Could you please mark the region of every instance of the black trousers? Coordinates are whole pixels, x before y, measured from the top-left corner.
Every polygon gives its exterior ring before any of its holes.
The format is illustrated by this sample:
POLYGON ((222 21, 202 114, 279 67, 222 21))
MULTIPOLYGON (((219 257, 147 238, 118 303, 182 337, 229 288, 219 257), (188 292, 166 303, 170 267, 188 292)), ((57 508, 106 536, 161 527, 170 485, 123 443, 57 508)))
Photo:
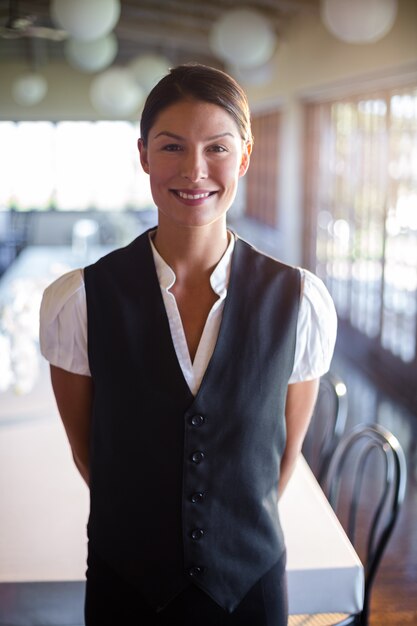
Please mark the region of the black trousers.
POLYGON ((229 613, 224 610, 206 594, 193 584, 169 603, 163 611, 156 613, 145 601, 137 590, 118 577, 90 548, 89 552, 85 604, 85 626, 171 626, 176 623, 182 626, 287 626, 288 618, 287 588, 286 581, 286 554, 256 583, 233 612, 229 613))

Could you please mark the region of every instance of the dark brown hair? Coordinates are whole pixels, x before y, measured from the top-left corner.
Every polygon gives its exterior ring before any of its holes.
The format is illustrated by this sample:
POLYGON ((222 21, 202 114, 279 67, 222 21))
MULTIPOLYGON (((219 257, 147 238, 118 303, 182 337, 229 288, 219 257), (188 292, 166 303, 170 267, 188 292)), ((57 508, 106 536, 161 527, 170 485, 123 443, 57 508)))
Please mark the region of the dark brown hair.
POLYGON ((168 107, 184 99, 193 99, 210 103, 221 107, 229 113, 236 123, 243 141, 252 141, 249 104, 245 92, 233 78, 221 70, 205 65, 193 63, 178 66, 171 69, 169 73, 160 80, 150 92, 145 102, 140 123, 141 137, 146 147, 150 129, 154 124, 159 114, 168 107))

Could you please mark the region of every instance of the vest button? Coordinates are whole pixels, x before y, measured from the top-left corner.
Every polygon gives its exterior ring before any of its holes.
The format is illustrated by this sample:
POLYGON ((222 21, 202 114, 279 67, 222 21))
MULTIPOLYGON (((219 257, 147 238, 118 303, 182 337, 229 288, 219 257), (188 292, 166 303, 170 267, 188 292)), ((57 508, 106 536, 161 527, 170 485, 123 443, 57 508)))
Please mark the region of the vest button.
POLYGON ((189 421, 191 426, 195 427, 199 427, 203 424, 205 420, 204 416, 200 415, 195 415, 191 417, 189 421))
POLYGON ((193 566, 188 569, 188 572, 189 576, 193 577, 198 576, 203 573, 203 568, 199 566, 193 566))
POLYGON ((203 537, 204 533, 204 530, 198 528, 191 530, 191 538, 194 540, 199 540, 203 537))
POLYGON ((196 451, 191 455, 191 459, 193 463, 198 464, 202 462, 204 458, 205 454, 201 451, 196 451))
POLYGON ((202 501, 205 496, 205 493, 203 492, 194 492, 190 497, 191 502, 193 503, 197 503, 202 501))

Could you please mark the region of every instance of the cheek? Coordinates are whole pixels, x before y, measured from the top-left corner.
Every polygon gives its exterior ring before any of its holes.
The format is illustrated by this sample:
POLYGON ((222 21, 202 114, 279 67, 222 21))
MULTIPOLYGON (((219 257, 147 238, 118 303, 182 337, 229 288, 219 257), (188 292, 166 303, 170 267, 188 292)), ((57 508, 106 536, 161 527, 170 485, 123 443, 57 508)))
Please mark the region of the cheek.
POLYGON ((155 158, 150 161, 149 168, 149 173, 151 185, 159 185, 164 183, 174 176, 176 171, 175 165, 172 161, 168 161, 164 159, 155 158))
POLYGON ((223 181, 225 185, 230 185, 234 182, 237 182, 239 175, 239 167, 240 163, 234 159, 229 161, 224 161, 216 165, 212 173, 215 174, 218 179, 223 181))
POLYGON ((168 180, 159 167, 154 167, 150 169, 149 176, 149 182, 151 191, 154 198, 159 197, 168 186, 169 188, 168 180))
POLYGON ((233 188, 234 189, 237 187, 240 176, 240 167, 239 163, 235 163, 235 164, 230 166, 228 169, 227 174, 229 182, 229 186, 233 188))

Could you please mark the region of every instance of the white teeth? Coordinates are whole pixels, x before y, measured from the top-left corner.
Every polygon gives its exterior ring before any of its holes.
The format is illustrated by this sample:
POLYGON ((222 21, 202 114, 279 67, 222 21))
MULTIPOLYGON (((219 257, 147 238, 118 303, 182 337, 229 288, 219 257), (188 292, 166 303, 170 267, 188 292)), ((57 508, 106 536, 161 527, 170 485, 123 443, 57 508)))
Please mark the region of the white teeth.
POLYGON ((209 197, 210 193, 209 192, 205 193, 197 194, 191 194, 179 191, 177 193, 181 198, 186 199, 193 200, 205 198, 209 197))

